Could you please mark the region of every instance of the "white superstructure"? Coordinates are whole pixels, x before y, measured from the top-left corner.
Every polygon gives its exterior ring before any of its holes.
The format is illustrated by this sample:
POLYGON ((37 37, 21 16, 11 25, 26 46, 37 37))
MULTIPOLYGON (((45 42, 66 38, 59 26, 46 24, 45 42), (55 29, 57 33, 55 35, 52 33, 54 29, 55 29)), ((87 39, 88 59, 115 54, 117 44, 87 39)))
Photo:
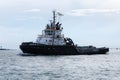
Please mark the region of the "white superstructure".
POLYGON ((63 29, 63 27, 61 27, 61 23, 57 22, 56 24, 56 16, 57 16, 55 11, 53 11, 53 20, 49 23, 51 24, 47 24, 45 29, 42 31, 42 35, 38 35, 38 39, 37 37, 36 43, 38 43, 48 45, 65 45, 66 44, 65 39, 63 34, 61 34, 63 29))

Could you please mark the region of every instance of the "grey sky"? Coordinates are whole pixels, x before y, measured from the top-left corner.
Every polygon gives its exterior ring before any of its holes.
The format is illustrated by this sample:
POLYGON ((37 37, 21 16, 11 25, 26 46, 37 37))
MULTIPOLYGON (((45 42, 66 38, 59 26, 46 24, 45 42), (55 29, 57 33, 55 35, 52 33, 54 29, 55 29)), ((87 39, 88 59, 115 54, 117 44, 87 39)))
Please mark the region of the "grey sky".
POLYGON ((48 23, 52 16, 52 10, 56 9, 58 11, 64 14, 64 15, 61 19, 62 24, 63 22, 64 32, 65 36, 70 37, 71 37, 76 44, 83 45, 92 45, 100 47, 102 46, 113 47, 120 47, 120 36, 119 38, 120 32, 120 0, 0 0, 0 45, 1 45, 8 48, 19 48, 19 45, 24 41, 35 41, 36 38, 38 34, 41 34, 41 30, 43 30, 45 25, 48 23))

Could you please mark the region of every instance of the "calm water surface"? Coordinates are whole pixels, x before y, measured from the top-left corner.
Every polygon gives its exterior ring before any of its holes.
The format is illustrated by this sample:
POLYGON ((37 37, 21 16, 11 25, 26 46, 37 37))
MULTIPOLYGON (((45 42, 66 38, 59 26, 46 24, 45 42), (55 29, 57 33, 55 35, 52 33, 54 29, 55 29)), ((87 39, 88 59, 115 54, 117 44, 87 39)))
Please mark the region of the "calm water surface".
POLYGON ((60 56, 23 56, 17 55, 22 52, 18 50, 10 50, 6 51, 2 50, 0 52, 0 80, 120 80, 120 52, 119 50, 115 51, 111 50, 107 55, 86 55, 60 56))

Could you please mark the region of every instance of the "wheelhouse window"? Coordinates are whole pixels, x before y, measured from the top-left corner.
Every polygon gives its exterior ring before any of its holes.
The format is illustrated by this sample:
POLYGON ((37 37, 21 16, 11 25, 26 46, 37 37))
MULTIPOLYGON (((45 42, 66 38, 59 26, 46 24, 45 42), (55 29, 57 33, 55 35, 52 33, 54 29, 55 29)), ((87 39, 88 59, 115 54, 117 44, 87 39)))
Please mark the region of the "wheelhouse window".
POLYGON ((53 31, 49 30, 45 30, 45 35, 53 35, 53 31))

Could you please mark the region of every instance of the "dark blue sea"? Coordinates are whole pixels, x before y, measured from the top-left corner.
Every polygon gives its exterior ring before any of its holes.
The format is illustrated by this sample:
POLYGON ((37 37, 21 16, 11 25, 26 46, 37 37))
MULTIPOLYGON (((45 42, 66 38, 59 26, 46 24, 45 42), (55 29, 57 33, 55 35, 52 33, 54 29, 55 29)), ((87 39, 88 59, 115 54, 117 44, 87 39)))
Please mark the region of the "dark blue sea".
POLYGON ((105 55, 81 55, 63 56, 22 56, 19 54, 23 53, 19 50, 0 50, 0 80, 120 80, 120 50, 110 50, 110 52, 105 55))

